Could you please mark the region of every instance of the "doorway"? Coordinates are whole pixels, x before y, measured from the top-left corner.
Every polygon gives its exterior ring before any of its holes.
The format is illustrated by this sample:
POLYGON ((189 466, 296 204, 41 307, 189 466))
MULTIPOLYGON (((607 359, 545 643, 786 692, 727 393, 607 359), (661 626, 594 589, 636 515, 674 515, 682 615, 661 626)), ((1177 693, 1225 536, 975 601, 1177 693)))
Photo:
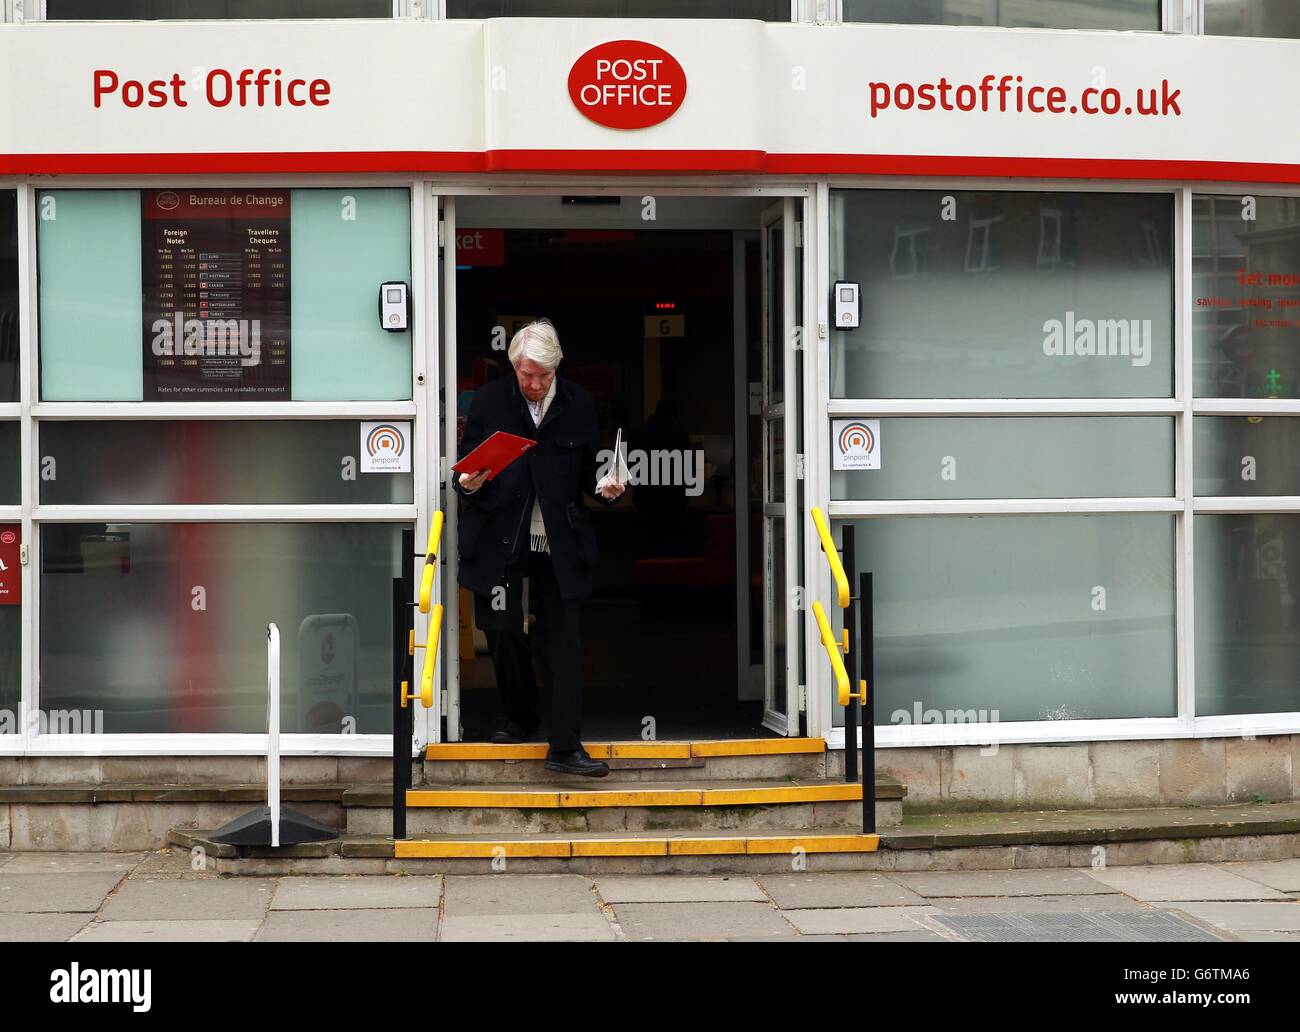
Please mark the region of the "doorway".
MULTIPOLYGON (((781 390, 784 368, 780 350, 771 348, 787 293, 780 282, 789 269, 771 232, 771 198, 738 196, 661 198, 654 218, 646 220, 643 196, 555 195, 455 197, 451 220, 456 265, 449 272, 444 337, 456 360, 444 380, 450 388, 447 441, 455 440, 475 390, 498 376, 513 375, 505 350, 516 329, 543 315, 555 325, 565 355, 558 373, 585 387, 597 404, 601 448, 609 450, 621 428, 631 477, 629 491, 614 507, 589 506, 601 549, 592 597, 582 603, 584 737, 590 740, 749 738, 792 732, 787 721, 773 728, 773 704, 785 707, 787 692, 786 626, 771 630, 784 611, 785 521, 772 518, 772 500, 784 476, 784 440, 773 434, 771 398, 781 390)), ((486 741, 502 720, 494 673, 466 594, 458 592, 459 634, 450 637, 444 740, 486 741)))

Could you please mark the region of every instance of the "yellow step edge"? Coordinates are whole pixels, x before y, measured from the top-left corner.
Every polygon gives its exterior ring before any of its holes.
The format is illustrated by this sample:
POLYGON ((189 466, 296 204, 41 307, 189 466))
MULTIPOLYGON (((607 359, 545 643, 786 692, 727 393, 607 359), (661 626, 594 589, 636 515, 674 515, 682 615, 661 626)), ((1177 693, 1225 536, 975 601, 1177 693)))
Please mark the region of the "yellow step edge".
POLYGON ((825 739, 821 738, 778 738, 772 739, 701 741, 690 743, 692 756, 698 758, 755 755, 775 755, 824 753, 826 749, 825 739))
POLYGON ((853 783, 818 784, 736 789, 664 789, 631 787, 605 790, 513 790, 413 789, 407 791, 407 806, 415 808, 532 808, 539 809, 646 806, 723 806, 768 805, 861 800, 861 785, 853 783))
POLYGON ((514 858, 532 857, 553 858, 568 858, 572 855, 570 842, 566 840, 532 841, 436 841, 404 840, 394 843, 394 857, 399 859, 406 858, 494 858, 500 856, 514 858))
MULTIPOLYGON (((638 741, 591 743, 585 745, 588 754, 595 759, 625 758, 652 759, 676 759, 733 756, 823 753, 825 749, 825 740, 821 738, 773 738, 769 739, 706 740, 695 742, 642 742, 638 741)), ((432 744, 426 746, 425 759, 431 761, 507 760, 544 760, 548 749, 546 743, 499 744, 471 742, 432 744)))
POLYGON ((847 834, 811 834, 762 837, 628 839, 524 840, 471 841, 461 840, 405 840, 394 843, 394 858, 424 858, 435 859, 511 857, 545 857, 550 858, 715 855, 766 855, 788 853, 801 849, 807 853, 875 852, 879 845, 879 835, 847 834))
POLYGON ((669 852, 669 841, 664 839, 609 839, 605 840, 572 840, 571 845, 571 855, 575 857, 618 856, 666 856, 669 852))

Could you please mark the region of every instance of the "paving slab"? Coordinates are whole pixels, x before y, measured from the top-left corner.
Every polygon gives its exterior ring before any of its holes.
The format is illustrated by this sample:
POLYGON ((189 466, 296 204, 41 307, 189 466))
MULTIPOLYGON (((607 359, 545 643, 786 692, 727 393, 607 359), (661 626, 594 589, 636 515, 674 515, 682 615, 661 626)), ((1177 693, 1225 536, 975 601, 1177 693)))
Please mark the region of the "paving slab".
POLYGON ((189 853, 181 850, 173 850, 149 854, 128 874, 129 879, 152 880, 199 879, 217 879, 221 877, 214 862, 201 863, 197 867, 189 853))
POLYGON ((0 913, 0 942, 65 942, 91 921, 93 915, 88 913, 65 914, 55 913, 0 913))
POLYGON ((1158 908, 1181 912, 1199 920, 1232 932, 1251 931, 1300 932, 1300 901, 1282 902, 1174 902, 1157 904, 1158 908))
POLYGON ((411 876, 377 875, 373 876, 337 876, 285 877, 280 879, 271 906, 272 911, 287 910, 397 909, 439 908, 442 892, 442 876, 411 876))
POLYGON ((864 934, 854 934, 847 936, 851 942, 946 942, 963 941, 933 932, 916 931, 864 934))
POLYGON ((819 935, 797 935, 793 937, 785 936, 748 936, 728 937, 722 941, 731 942, 779 942, 783 943, 798 942, 838 942, 845 943, 850 941, 850 936, 830 934, 819 935))
POLYGON ((917 872, 889 874, 889 878, 924 897, 1021 896, 1067 896, 1110 893, 1116 891, 1090 878, 1084 871, 1072 869, 1036 869, 1032 870, 992 871, 917 872))
POLYGON ((1088 875, 1100 884, 1145 902, 1169 901, 1241 900, 1286 898, 1283 892, 1208 864, 1178 864, 1135 867, 1117 867, 1089 871, 1088 875))
POLYGON ((129 872, 141 863, 147 855, 142 852, 126 853, 62 852, 23 852, 13 854, 13 859, 3 868, 7 874, 32 873, 77 873, 103 871, 114 871, 129 872))
POLYGON ((464 916, 445 915, 442 923, 440 942, 496 941, 614 941, 617 937, 608 919, 598 911, 591 913, 527 914, 520 913, 464 916))
POLYGON ((1300 932, 1289 933, 1285 932, 1241 931, 1234 934, 1236 938, 1245 942, 1285 942, 1300 943, 1300 932))
POLYGON ((781 909, 807 909, 840 907, 904 906, 925 904, 925 898, 911 889, 882 875, 863 872, 827 872, 759 876, 759 883, 781 909))
POLYGON ((75 942, 156 942, 179 943, 221 942, 247 942, 252 940, 260 925, 259 920, 162 920, 134 921, 96 921, 75 937, 75 942))
POLYGON ((1119 893, 1067 896, 974 897, 962 899, 936 898, 930 902, 943 913, 968 914, 1081 912, 1127 912, 1147 909, 1147 905, 1119 893))
POLYGON ((1220 869, 1239 876, 1247 878, 1283 892, 1292 893, 1300 893, 1300 859, 1293 858, 1284 860, 1243 863, 1230 863, 1223 865, 1220 869))
POLYGON ((0 913, 93 913, 98 911, 105 898, 124 877, 119 871, 30 874, 10 874, 7 867, 0 871, 0 913))
POLYGON ((751 902, 717 903, 617 904, 613 909, 622 930, 629 939, 655 940, 706 939, 742 936, 793 936, 798 933, 770 904, 751 902))
POLYGON ((326 910, 275 911, 269 913, 255 937, 256 941, 312 942, 436 942, 438 925, 437 912, 429 907, 420 909, 326 910))
POLYGON ((767 896, 752 878, 740 876, 717 877, 666 875, 648 875, 621 877, 597 877, 596 885, 600 898, 608 903, 736 902, 740 901, 767 902, 767 896))
POLYGON ((939 913, 936 908, 926 906, 894 907, 876 907, 793 910, 783 910, 780 914, 802 934, 847 934, 927 931, 923 918, 939 913))
POLYGON ((274 879, 239 878, 218 880, 140 879, 127 880, 103 908, 101 920, 157 921, 163 920, 261 920, 265 915, 273 894, 274 879))
POLYGON ((501 874, 446 876, 444 889, 445 914, 460 917, 523 914, 573 914, 597 912, 597 901, 592 889, 592 878, 579 875, 516 875, 501 874))

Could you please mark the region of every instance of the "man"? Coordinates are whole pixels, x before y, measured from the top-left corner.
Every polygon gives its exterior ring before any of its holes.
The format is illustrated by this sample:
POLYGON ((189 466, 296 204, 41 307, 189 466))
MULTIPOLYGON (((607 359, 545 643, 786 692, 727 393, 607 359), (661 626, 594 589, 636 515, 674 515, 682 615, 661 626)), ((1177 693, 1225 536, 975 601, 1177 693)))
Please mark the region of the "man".
POLYGON ((453 484, 463 500, 459 525, 459 583, 474 593, 475 620, 486 635, 506 713, 506 727, 492 736, 493 743, 513 743, 526 740, 537 731, 536 686, 522 603, 523 577, 530 579, 530 595, 539 613, 534 635, 540 638, 544 682, 551 698, 547 770, 589 776, 607 776, 609 766, 588 756, 581 743, 581 664, 578 602, 592 593, 592 567, 599 557, 594 530, 583 500, 584 493, 612 505, 624 491, 623 485, 607 475, 597 488, 597 422, 595 404, 584 388, 555 374, 563 355, 554 327, 545 319, 525 325, 513 338, 507 354, 514 371, 483 386, 473 397, 460 449, 466 455, 498 430, 539 442, 489 482, 486 470, 453 475, 453 484))

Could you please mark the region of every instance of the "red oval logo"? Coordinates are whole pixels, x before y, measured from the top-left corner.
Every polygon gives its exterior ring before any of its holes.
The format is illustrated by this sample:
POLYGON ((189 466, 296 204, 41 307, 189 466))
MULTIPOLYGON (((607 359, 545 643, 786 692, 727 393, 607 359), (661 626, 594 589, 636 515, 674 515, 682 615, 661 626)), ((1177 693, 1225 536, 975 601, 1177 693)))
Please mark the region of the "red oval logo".
POLYGON ((13 544, 16 540, 16 536, 14 532, 7 530, 0 534, 0 542, 7 544, 13 544))
POLYGON ((665 50, 648 42, 632 40, 615 40, 593 47, 576 60, 568 76, 569 93, 574 104, 584 116, 601 125, 618 129, 641 129, 663 122, 680 107, 686 93, 686 75, 680 63, 665 50))

